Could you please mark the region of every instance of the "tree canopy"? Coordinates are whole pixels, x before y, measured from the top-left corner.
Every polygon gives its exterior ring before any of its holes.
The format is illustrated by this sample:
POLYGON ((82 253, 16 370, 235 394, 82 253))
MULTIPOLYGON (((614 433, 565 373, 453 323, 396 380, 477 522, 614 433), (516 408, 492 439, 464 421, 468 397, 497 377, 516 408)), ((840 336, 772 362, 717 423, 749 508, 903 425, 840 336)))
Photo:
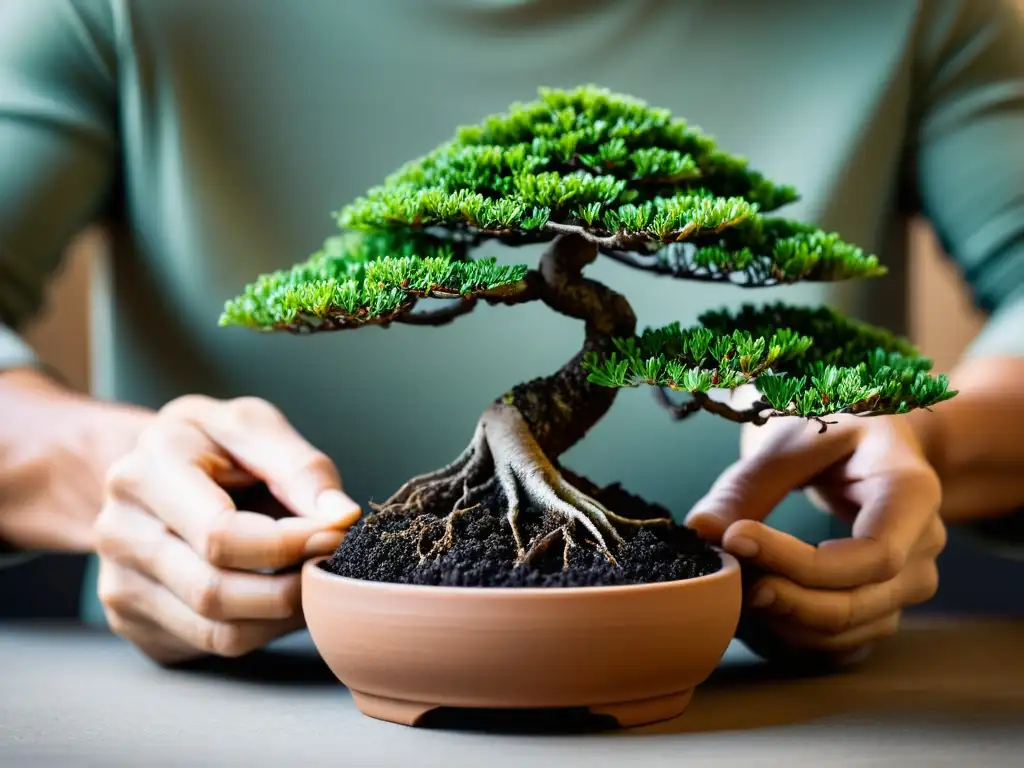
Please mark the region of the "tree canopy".
MULTIPOLYGON (((639 99, 590 85, 570 90, 540 88, 537 99, 457 129, 451 139, 403 167, 334 214, 340 232, 302 264, 259 277, 225 305, 220 323, 266 330, 338 330, 416 321, 415 306, 423 298, 459 299, 451 317, 473 308, 477 300, 531 301, 530 270, 524 265, 501 266, 492 258, 474 259, 473 249, 492 239, 515 246, 572 233, 591 242, 602 254, 649 273, 683 279, 728 282, 750 288, 803 281, 837 281, 885 274, 876 257, 813 225, 768 214, 798 199, 795 189, 767 178, 695 126, 639 99)), ((708 406, 707 391, 753 383, 762 396, 758 414, 815 417, 844 412, 898 413, 931 405, 953 396, 944 377, 929 376, 930 363, 905 341, 826 309, 813 310, 775 305, 702 315, 698 326, 684 329, 678 323, 615 342, 615 353, 585 358, 589 381, 608 387, 650 385, 689 393, 699 405, 708 406)))
POLYGON ((753 284, 867 277, 885 273, 876 258, 843 241, 837 234, 766 214, 798 199, 794 188, 776 183, 750 167, 746 159, 723 151, 712 137, 673 114, 635 98, 587 85, 570 91, 541 88, 535 102, 513 104, 506 113, 488 116, 478 124, 459 128, 452 139, 403 167, 335 214, 340 227, 347 230, 438 229, 480 240, 494 238, 511 243, 543 241, 568 232, 579 233, 598 243, 610 255, 617 252, 664 253, 654 263, 626 262, 676 276, 721 279, 740 274, 753 284))

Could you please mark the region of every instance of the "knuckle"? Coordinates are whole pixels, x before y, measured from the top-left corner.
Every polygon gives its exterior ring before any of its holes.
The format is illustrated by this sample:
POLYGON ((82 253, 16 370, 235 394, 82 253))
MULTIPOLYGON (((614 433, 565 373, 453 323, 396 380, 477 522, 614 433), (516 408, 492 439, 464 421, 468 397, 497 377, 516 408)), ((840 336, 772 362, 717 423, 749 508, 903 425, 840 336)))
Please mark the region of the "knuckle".
POLYGON ((116 520, 116 514, 109 505, 104 505, 93 524, 93 531, 96 550, 101 557, 112 557, 116 554, 115 550, 119 537, 119 527, 116 520))
POLYGON ((186 444, 193 431, 188 422, 176 419, 167 419, 158 421, 140 435, 137 445, 138 452, 150 455, 163 455, 169 450, 174 451, 180 448, 181 444, 186 444))
POLYGON ((170 421, 195 418, 217 401, 207 396, 196 394, 188 394, 170 401, 158 411, 158 418, 170 421))
POLYGON ((928 558, 933 560, 939 556, 945 549, 948 543, 948 531, 945 525, 940 518, 936 517, 929 529, 929 533, 923 554, 928 558))
POLYGON ((888 581, 897 577, 906 567, 907 559, 907 553, 891 541, 878 541, 878 577, 880 581, 888 581))
POLYGON ((234 420, 241 424, 276 422, 282 418, 280 411, 266 400, 253 396, 242 396, 228 402, 228 408, 234 420))
POLYGON ((119 611, 108 608, 104 605, 104 613, 109 628, 112 633, 125 639, 131 632, 130 624, 119 611))
POLYGON ((214 619, 220 617, 223 603, 222 598, 224 583, 224 578, 220 572, 211 568, 206 577, 193 589, 188 602, 199 615, 214 619))
POLYGON ((821 607, 819 615, 819 624, 822 630, 833 635, 841 634, 850 630, 854 624, 854 612, 848 600, 841 605, 830 605, 821 607))
POLYGON ((223 514, 217 516, 205 531, 200 542, 199 553, 209 564, 216 566, 226 566, 230 554, 231 544, 231 532, 228 525, 228 516, 223 514))
POLYGON ((931 561, 924 564, 917 578, 915 588, 911 596, 910 604, 920 604, 926 602, 931 599, 937 594, 939 586, 939 572, 935 563, 931 561))
POLYGON ((927 501, 937 512, 941 504, 942 494, 942 486, 941 481, 935 469, 928 464, 920 463, 904 471, 901 480, 904 488, 916 497, 927 501))
POLYGON ((303 458, 298 474, 310 475, 331 480, 336 479, 337 473, 334 463, 326 454, 313 448, 308 455, 303 458))
POLYGON ((117 579, 109 577, 99 580, 97 587, 97 597, 103 609, 108 615, 119 614, 129 609, 135 601, 133 596, 128 590, 124 589, 117 579))
POLYGON ((260 542, 258 554, 254 553, 253 558, 257 557, 265 569, 276 570, 290 566, 294 563, 296 556, 296 546, 285 537, 280 535, 268 537, 260 542))
POLYGON ((116 613, 124 609, 126 601, 122 592, 114 588, 109 587, 105 588, 101 584, 97 591, 98 600, 103 608, 108 614, 112 613, 116 613))
POLYGON ((213 622, 204 633, 204 650, 218 656, 230 658, 241 656, 249 650, 243 633, 240 627, 234 624, 221 622, 213 622))
POLYGON ((139 457, 136 453, 132 452, 116 460, 109 468, 104 479, 104 498, 124 499, 136 496, 141 485, 143 474, 139 457))
POLYGON ((283 618, 292 616, 301 611, 301 576, 297 574, 292 574, 279 580, 275 587, 268 595, 268 607, 272 609, 276 615, 283 618))

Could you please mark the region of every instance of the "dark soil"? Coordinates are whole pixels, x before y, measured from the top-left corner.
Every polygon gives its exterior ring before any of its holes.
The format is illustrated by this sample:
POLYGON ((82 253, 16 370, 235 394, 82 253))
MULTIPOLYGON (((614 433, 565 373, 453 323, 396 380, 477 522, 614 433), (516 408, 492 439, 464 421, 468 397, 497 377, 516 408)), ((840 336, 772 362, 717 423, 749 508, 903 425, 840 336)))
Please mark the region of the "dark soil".
MULTIPOLYGON (((690 530, 679 525, 650 527, 643 529, 619 527, 626 542, 615 554, 617 566, 611 564, 584 539, 570 552, 569 567, 563 568, 563 547, 557 543, 536 564, 513 568, 516 552, 510 528, 503 514, 503 497, 498 490, 482 500, 479 508, 459 516, 455 526, 455 545, 437 558, 421 564, 417 551, 418 535, 394 536, 409 529, 411 518, 369 514, 354 525, 334 554, 322 567, 340 576, 373 581, 438 586, 493 587, 572 587, 624 585, 684 580, 714 573, 721 567, 719 556, 690 530)), ((669 517, 668 511, 629 494, 616 485, 594 494, 599 501, 626 518, 669 517)), ((544 526, 537 511, 527 507, 519 516, 518 526, 525 542, 531 540, 544 526)), ((437 532, 428 539, 425 549, 442 534, 442 526, 436 525, 437 532)), ((443 509, 438 516, 443 517, 449 509, 443 509)))

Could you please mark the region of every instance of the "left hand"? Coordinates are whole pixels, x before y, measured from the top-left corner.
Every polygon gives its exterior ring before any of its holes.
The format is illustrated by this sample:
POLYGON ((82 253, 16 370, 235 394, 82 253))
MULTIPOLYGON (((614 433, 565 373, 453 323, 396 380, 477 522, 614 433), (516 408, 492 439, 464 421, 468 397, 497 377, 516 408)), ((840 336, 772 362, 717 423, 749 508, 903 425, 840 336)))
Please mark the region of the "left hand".
POLYGON ((896 633, 903 608, 929 600, 938 589, 937 557, 946 545, 947 533, 939 514, 942 498, 941 485, 909 420, 902 416, 858 417, 842 416, 821 435, 819 425, 796 419, 777 419, 762 427, 745 426, 740 460, 726 471, 687 517, 687 525, 740 559, 746 569, 758 574, 746 590, 745 628, 754 650, 767 656, 823 657, 839 663, 863 657, 874 641, 896 633), (815 547, 762 522, 790 492, 805 489, 815 506, 852 524, 852 538, 826 541, 815 547))

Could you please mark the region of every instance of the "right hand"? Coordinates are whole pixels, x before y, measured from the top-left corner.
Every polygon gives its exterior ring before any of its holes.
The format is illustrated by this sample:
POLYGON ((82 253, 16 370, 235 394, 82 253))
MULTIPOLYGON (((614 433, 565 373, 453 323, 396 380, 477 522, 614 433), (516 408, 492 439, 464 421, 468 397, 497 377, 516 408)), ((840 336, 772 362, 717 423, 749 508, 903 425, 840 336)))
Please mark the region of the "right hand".
POLYGON ((100 563, 98 593, 110 627, 158 663, 171 664, 208 654, 231 657, 243 655, 303 626, 299 572, 274 573, 314 557, 329 554, 338 546, 345 530, 360 517, 360 507, 342 492, 338 472, 326 455, 307 444, 274 406, 253 397, 220 402, 203 396, 185 396, 166 405, 142 434, 135 449, 114 465, 107 476, 103 507, 94 527, 100 563), (237 509, 229 491, 264 483, 279 505, 281 518, 237 509))

